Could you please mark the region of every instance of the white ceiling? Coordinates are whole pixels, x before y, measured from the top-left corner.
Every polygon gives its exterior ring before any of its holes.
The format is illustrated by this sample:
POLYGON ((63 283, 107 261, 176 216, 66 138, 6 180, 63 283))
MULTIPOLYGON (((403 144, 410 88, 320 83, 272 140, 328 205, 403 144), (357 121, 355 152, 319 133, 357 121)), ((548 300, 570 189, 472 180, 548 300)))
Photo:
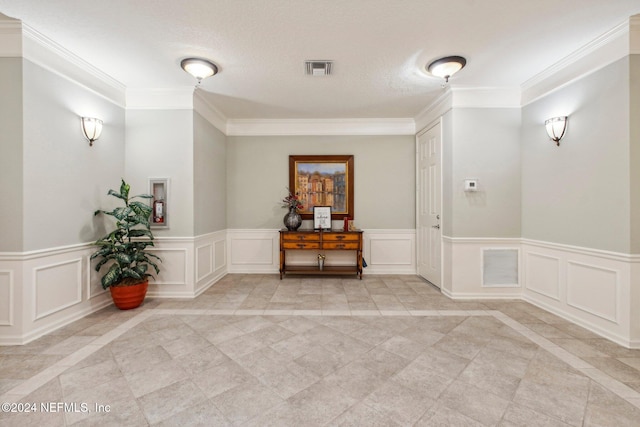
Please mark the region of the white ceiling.
POLYGON ((0 12, 24 23, 132 89, 186 87, 196 82, 179 67, 180 59, 192 56, 208 58, 220 66, 220 74, 203 81, 202 88, 211 104, 230 119, 356 118, 413 118, 442 93, 442 81, 424 73, 425 65, 441 56, 460 55, 467 58, 467 66, 450 80, 451 87, 516 87, 640 11, 640 0, 264 0, 0 0, 0 12), (333 75, 329 77, 311 77, 304 74, 304 61, 310 59, 334 60, 333 75))

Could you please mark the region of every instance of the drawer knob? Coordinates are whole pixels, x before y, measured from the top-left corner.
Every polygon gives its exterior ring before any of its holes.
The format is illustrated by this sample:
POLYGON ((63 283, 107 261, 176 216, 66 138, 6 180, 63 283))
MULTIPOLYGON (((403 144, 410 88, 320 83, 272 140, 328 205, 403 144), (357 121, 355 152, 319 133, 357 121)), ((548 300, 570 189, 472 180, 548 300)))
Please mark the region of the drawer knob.
POLYGON ((343 235, 338 235, 335 237, 339 240, 341 240, 345 238, 345 236, 343 235))
POLYGON ((306 245, 303 243, 299 243, 296 245, 300 248, 304 248, 306 245))

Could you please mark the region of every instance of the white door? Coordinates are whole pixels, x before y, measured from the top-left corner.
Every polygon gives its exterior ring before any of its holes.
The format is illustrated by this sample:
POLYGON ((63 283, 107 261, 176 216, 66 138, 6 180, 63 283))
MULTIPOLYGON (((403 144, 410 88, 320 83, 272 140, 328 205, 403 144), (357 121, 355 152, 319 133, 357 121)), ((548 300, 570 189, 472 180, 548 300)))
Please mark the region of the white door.
POLYGON ((441 284, 441 239, 442 235, 441 224, 441 127, 439 123, 417 135, 417 229, 418 233, 417 238, 418 274, 439 288, 441 284))

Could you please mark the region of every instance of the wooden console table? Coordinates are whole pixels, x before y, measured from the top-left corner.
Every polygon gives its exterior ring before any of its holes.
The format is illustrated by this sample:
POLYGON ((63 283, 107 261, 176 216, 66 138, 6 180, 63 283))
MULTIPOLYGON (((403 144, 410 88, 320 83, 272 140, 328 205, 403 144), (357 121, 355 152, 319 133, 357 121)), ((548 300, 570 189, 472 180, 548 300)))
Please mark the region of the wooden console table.
POLYGON ((294 231, 280 230, 280 280, 285 273, 306 274, 355 274, 362 280, 363 264, 363 231, 325 231, 303 230, 294 231), (318 253, 322 253, 322 251, 349 250, 355 251, 356 259, 356 264, 352 266, 329 266, 325 265, 321 271, 317 263, 313 265, 300 265, 290 266, 286 264, 286 250, 297 250, 314 251, 318 253))

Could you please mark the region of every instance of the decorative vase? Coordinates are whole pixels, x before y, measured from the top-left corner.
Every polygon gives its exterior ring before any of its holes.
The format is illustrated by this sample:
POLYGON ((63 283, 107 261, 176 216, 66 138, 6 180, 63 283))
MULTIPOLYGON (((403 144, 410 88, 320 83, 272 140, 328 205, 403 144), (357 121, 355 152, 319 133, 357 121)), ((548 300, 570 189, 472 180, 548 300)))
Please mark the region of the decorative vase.
POLYGON ((136 308, 140 306, 144 300, 148 286, 148 280, 131 286, 113 286, 109 287, 112 298, 116 307, 122 310, 127 310, 136 308))
POLYGON ((302 223, 302 219, 301 215, 297 212, 297 208, 291 206, 288 213, 284 215, 283 221, 286 228, 290 231, 295 231, 300 227, 302 223))

